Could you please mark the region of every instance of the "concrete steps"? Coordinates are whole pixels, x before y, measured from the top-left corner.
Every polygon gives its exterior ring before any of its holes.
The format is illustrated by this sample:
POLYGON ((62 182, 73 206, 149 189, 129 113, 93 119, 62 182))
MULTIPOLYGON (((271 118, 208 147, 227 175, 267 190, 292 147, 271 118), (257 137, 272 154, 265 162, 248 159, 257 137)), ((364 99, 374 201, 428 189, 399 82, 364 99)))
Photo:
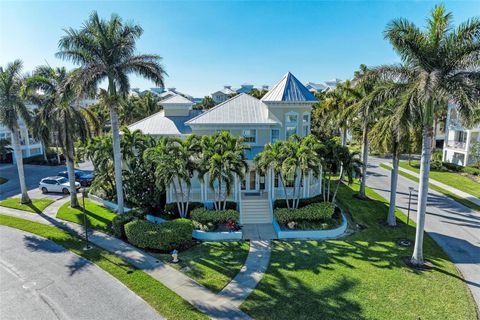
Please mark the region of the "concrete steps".
POLYGON ((270 223, 272 222, 272 215, 268 201, 268 198, 260 198, 251 197, 253 198, 242 199, 241 208, 241 223, 244 224, 270 223))

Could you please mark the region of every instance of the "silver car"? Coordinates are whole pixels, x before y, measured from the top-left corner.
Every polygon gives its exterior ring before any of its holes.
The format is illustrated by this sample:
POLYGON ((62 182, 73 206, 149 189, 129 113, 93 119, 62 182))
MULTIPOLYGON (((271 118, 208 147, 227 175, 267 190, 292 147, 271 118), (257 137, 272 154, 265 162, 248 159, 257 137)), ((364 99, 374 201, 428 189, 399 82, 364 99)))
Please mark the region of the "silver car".
MULTIPOLYGON (((66 194, 69 194, 71 190, 70 189, 70 185, 68 179, 64 177, 58 176, 53 176, 55 177, 50 177, 44 178, 40 181, 39 186, 39 187, 44 194, 48 192, 58 192, 66 194)), ((76 182, 75 183, 76 192, 80 187, 80 183, 76 182)))

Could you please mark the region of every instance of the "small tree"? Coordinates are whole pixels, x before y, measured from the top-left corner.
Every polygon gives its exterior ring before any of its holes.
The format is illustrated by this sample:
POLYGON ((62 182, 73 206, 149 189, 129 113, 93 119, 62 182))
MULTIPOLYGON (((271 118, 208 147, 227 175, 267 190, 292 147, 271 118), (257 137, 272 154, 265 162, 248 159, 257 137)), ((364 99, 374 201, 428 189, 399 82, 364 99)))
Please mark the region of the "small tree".
POLYGON ((480 167, 480 142, 478 141, 470 145, 470 152, 469 156, 475 165, 475 166, 480 167))

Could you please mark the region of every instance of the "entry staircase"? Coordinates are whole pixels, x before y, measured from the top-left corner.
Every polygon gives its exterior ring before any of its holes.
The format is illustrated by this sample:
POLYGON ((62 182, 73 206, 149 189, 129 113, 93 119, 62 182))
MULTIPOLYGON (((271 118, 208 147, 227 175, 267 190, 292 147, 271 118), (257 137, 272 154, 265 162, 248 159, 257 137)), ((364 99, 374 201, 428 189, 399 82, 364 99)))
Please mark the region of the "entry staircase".
POLYGON ((268 195, 265 191, 264 193, 245 193, 241 195, 240 214, 240 224, 252 224, 271 223, 273 216, 271 206, 269 202, 268 195))

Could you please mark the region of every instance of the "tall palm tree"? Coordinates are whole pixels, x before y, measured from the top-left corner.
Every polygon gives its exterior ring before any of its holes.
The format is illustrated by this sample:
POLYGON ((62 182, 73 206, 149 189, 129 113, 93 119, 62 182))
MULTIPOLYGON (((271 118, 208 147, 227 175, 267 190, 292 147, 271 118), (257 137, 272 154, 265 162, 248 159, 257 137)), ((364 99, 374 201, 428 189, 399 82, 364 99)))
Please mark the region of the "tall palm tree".
POLYGON ((31 203, 27 190, 25 179, 23 163, 23 157, 21 147, 20 121, 23 120, 28 126, 31 121, 31 115, 25 103, 24 94, 24 80, 21 74, 22 68, 22 63, 19 59, 7 64, 5 68, 0 67, 0 123, 9 129, 12 133, 12 146, 14 151, 21 189, 21 204, 31 203))
MULTIPOLYGON (((396 195, 399 167, 400 155, 407 149, 410 142, 410 137, 412 122, 409 117, 409 113, 405 111, 406 105, 400 103, 400 100, 390 99, 380 111, 379 118, 369 133, 371 142, 374 149, 392 153, 392 165, 390 185, 390 200, 389 209, 387 217, 387 224, 392 227, 396 225, 395 208, 396 210, 396 195)), ((388 86, 384 89, 388 91, 388 86)))
POLYGON ((369 77, 365 77, 369 70, 365 65, 361 65, 359 70, 355 72, 354 80, 351 87, 347 87, 344 89, 348 91, 353 104, 345 109, 344 116, 354 118, 361 124, 362 130, 361 158, 362 166, 362 175, 358 197, 362 199, 366 198, 366 193, 365 195, 368 161, 368 152, 369 146, 368 133, 370 128, 376 117, 376 111, 383 102, 383 100, 379 100, 379 96, 382 92, 374 89, 379 85, 378 79, 371 76, 369 77), (363 79, 363 81, 358 80, 363 79))
POLYGON ((34 110, 33 120, 31 126, 32 134, 42 145, 44 161, 47 162, 48 160, 47 154, 47 150, 50 144, 50 141, 52 137, 50 127, 47 122, 43 121, 41 114, 42 112, 40 107, 34 110))
POLYGON ((214 203, 216 210, 225 210, 227 198, 230 194, 235 181, 235 175, 238 179, 243 180, 245 173, 248 169, 248 165, 245 156, 245 151, 249 147, 243 142, 243 138, 234 137, 226 131, 216 133, 212 136, 204 136, 200 143, 201 149, 199 171, 199 178, 202 180, 208 173, 209 185, 215 192, 216 198, 214 203))
POLYGON ((480 93, 480 74, 479 70, 480 52, 480 21, 478 17, 472 18, 454 28, 452 24, 452 14, 446 12, 444 5, 438 5, 432 10, 431 15, 428 19, 426 28, 422 30, 412 23, 404 19, 396 19, 388 24, 384 34, 403 61, 405 65, 397 65, 381 66, 374 69, 372 73, 375 77, 380 75, 403 86, 401 97, 408 107, 408 112, 417 119, 417 123, 422 127, 422 147, 419 191, 417 212, 418 216, 415 244, 411 261, 412 265, 418 266, 424 264, 423 247, 423 241, 427 201, 434 116, 446 109, 449 101, 455 104, 462 120, 467 120, 479 109, 480 93))
POLYGON ((143 31, 139 25, 124 23, 118 15, 112 15, 109 21, 100 18, 97 12, 93 12, 80 30, 76 30, 72 28, 65 30, 66 34, 60 39, 58 57, 80 65, 74 74, 73 81, 81 84, 85 91, 89 90, 93 87, 97 87, 100 82, 107 80, 108 104, 110 111, 110 117, 113 140, 115 175, 118 211, 121 215, 124 211, 124 202, 122 176, 122 160, 120 144, 118 109, 120 99, 128 94, 130 87, 129 74, 134 73, 155 82, 159 86, 164 86, 163 78, 166 73, 160 63, 161 57, 157 55, 139 55, 135 54, 136 41, 142 35, 143 31))
POLYGON ((93 114, 86 108, 80 106, 78 102, 80 98, 77 90, 69 81, 70 74, 63 68, 53 68, 49 66, 41 66, 36 68, 32 76, 27 81, 27 87, 29 90, 30 98, 42 107, 37 115, 36 121, 46 124, 49 129, 57 137, 59 145, 64 153, 66 160, 70 189, 71 207, 78 207, 78 202, 76 193, 75 182, 74 164, 75 160, 75 149, 74 144, 77 139, 84 143, 92 134, 93 130, 96 130, 97 124, 93 114))

